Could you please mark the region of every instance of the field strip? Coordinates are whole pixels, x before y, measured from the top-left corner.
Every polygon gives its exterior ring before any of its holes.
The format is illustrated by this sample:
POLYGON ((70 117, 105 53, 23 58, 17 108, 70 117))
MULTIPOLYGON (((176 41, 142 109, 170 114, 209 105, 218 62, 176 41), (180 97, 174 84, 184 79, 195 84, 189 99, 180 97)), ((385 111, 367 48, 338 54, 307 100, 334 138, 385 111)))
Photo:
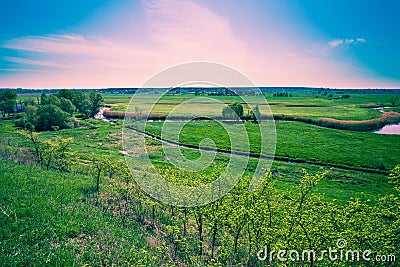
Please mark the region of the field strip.
POLYGON ((252 153, 234 152, 224 150, 216 148, 217 149, 209 148, 204 148, 192 145, 187 145, 168 140, 160 137, 137 129, 129 126, 124 127, 144 136, 152 139, 169 145, 178 147, 197 151, 201 151, 217 153, 232 156, 245 157, 258 159, 256 158, 268 159, 283 162, 295 164, 306 164, 325 167, 331 167, 344 170, 348 170, 361 172, 366 173, 388 174, 388 172, 380 170, 359 168, 341 165, 324 163, 322 162, 309 161, 300 159, 293 159, 285 157, 279 157, 267 155, 261 155, 252 153))

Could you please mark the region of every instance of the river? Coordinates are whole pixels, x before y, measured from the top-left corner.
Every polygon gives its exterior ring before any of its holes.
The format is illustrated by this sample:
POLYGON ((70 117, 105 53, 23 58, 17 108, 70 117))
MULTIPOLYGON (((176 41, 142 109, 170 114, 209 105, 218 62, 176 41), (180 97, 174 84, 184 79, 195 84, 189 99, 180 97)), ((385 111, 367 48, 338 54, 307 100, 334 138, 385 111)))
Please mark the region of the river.
POLYGON ((102 107, 104 108, 101 108, 99 112, 94 116, 94 118, 103 120, 107 122, 110 122, 110 120, 109 120, 104 116, 104 112, 107 111, 111 110, 109 109, 111 108, 102 107))
POLYGON ((384 126, 384 127, 377 131, 375 131, 375 133, 380 134, 385 134, 400 135, 400 124, 391 124, 384 126))

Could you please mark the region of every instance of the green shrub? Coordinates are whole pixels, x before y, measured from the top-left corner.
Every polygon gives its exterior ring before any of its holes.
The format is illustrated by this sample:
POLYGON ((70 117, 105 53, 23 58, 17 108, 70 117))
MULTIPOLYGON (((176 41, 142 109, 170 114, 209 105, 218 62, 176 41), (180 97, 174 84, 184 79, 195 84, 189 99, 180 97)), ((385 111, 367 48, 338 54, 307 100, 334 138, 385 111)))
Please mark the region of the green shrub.
POLYGON ((37 111, 37 120, 35 126, 36 130, 53 130, 55 125, 59 129, 71 128, 74 126, 72 121, 68 113, 62 110, 58 107, 52 104, 44 105, 39 107, 37 111))

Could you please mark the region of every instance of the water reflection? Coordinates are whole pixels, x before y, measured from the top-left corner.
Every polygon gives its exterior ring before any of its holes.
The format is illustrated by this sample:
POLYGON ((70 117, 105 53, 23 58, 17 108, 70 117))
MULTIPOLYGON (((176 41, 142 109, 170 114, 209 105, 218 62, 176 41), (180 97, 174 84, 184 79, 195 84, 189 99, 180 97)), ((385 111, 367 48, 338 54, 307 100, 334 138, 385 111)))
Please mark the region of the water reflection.
POLYGON ((393 134, 400 135, 400 124, 390 124, 392 125, 387 125, 385 126, 381 129, 377 131, 375 131, 375 133, 380 134, 393 134))

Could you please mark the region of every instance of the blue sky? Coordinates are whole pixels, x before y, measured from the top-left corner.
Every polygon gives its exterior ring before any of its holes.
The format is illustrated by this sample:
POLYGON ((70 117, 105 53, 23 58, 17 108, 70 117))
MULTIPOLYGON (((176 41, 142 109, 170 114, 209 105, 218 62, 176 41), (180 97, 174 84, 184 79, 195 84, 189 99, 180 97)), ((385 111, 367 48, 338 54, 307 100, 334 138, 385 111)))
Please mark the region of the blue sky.
POLYGON ((398 15, 400 10, 400 2, 395 0, 383 1, 353 1, 337 0, 317 1, 305 0, 302 10, 309 21, 329 38, 352 38, 352 36, 361 36, 368 41, 368 45, 351 47, 351 52, 367 66, 381 74, 399 80, 400 78, 400 55, 398 48, 400 45, 400 31, 398 27, 399 23, 398 15))
POLYGON ((171 0, 134 1, 130 0, 72 0, 66 1, 40 0, 3 0, 0 5, 0 87, 49 88, 78 88, 133 87, 139 86, 152 75, 169 66, 190 61, 213 61, 231 66, 247 75, 259 86, 304 86, 342 88, 400 88, 400 32, 397 26, 400 1, 290 0, 249 1, 171 0))

